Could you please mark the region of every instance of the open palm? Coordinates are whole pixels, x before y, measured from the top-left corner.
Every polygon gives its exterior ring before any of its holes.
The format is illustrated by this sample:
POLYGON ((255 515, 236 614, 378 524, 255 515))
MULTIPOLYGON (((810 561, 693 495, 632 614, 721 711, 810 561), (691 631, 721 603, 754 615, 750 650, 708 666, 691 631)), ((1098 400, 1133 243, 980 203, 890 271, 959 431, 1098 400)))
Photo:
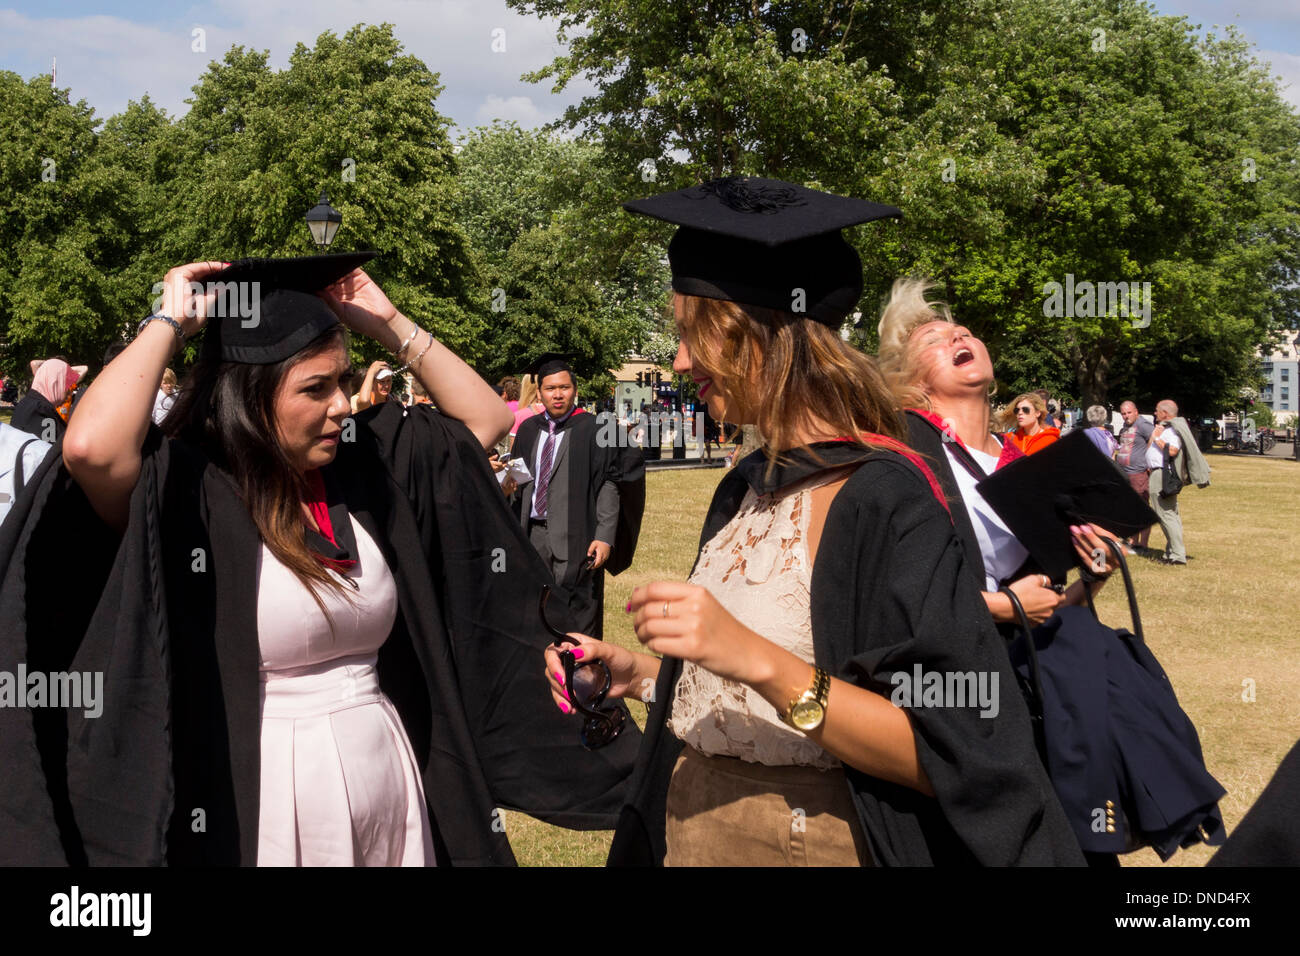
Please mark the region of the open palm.
POLYGON ((362 269, 357 269, 319 293, 345 326, 358 333, 382 341, 389 322, 397 313, 396 308, 373 280, 362 269))

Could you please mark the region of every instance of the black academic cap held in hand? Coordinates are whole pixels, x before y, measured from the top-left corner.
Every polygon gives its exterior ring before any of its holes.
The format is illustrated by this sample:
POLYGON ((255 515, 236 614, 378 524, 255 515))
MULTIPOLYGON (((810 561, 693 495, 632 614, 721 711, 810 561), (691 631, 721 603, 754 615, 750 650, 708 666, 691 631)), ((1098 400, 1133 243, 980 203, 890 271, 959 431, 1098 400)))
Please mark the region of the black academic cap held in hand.
POLYGON ((558 372, 567 371, 576 382, 576 377, 570 364, 568 355, 560 352, 545 352, 532 360, 524 369, 524 373, 535 377, 539 386, 542 379, 558 372))
POLYGON ((1144 499, 1134 491, 1122 473, 1096 448, 1081 429, 1029 456, 1013 461, 978 483, 978 490, 1016 536, 1047 575, 1059 581, 1081 561, 1071 541, 1070 525, 1094 524, 1122 537, 1132 536, 1156 522, 1157 517, 1144 499))
POLYGON ((316 294, 377 256, 377 252, 365 251, 290 258, 251 258, 239 260, 203 280, 206 287, 216 292, 215 313, 208 321, 203 353, 218 354, 221 361, 249 364, 276 364, 297 352, 339 322, 330 307, 316 294))
POLYGON ((784 181, 749 177, 730 177, 624 204, 624 209, 681 226, 667 248, 675 292, 802 314, 838 329, 857 304, 862 292, 862 264, 856 252, 840 235, 843 228, 887 217, 902 217, 896 207, 826 193, 784 181))

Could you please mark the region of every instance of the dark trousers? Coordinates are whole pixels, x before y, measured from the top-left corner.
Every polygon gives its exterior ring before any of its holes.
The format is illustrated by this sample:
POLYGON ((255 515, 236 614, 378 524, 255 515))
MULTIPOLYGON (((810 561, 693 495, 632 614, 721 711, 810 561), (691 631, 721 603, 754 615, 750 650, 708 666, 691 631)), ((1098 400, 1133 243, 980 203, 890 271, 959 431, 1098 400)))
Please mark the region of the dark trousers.
POLYGON ((555 557, 551 550, 545 523, 530 522, 529 531, 530 542, 555 576, 559 591, 566 597, 576 631, 598 639, 603 639, 603 617, 604 569, 591 570, 584 567, 579 573, 576 582, 570 585, 562 583, 562 576, 571 569, 571 565, 555 557))

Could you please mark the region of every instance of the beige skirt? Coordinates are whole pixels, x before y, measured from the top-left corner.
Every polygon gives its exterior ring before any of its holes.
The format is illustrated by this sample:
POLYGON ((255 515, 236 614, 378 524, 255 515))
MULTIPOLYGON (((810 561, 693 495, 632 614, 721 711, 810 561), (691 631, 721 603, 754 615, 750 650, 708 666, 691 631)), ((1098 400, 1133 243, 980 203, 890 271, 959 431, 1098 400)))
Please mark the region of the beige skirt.
POLYGON ((870 856, 843 769, 825 770, 799 766, 766 766, 723 756, 707 756, 686 745, 674 768, 667 796, 665 866, 848 866, 871 865, 870 856))

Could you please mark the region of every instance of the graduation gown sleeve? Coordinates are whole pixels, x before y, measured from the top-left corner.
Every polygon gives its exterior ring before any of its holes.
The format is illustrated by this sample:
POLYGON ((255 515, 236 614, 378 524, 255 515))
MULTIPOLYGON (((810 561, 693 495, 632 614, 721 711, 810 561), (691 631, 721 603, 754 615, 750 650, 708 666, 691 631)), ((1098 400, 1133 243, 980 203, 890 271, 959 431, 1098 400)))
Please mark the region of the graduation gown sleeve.
POLYGON ((1028 714, 1003 645, 965 563, 967 559, 949 518, 917 470, 899 456, 878 452, 851 477, 832 505, 814 569, 812 612, 815 647, 833 673, 890 699, 897 689, 894 674, 970 674, 996 688, 994 709, 969 706, 925 706, 917 699, 908 710, 922 766, 935 793, 933 797, 848 769, 851 784, 876 863, 891 865, 974 863, 982 865, 1081 865, 1082 856, 1035 749, 1028 714))
MULTIPOLYGON (((423 550, 437 559, 430 561, 442 607, 464 710, 476 752, 497 807, 518 809, 557 825, 586 829, 613 827, 641 738, 632 721, 616 742, 592 752, 581 747, 578 723, 555 708, 542 667, 542 651, 552 641, 542 624, 538 608, 542 586, 556 584, 542 561, 528 543, 487 463, 486 453, 464 425, 422 405, 404 411, 394 402, 359 416, 358 421, 376 438, 379 454, 413 510, 423 550)), ((559 628, 568 627, 562 601, 547 607, 559 628)))
MULTIPOLYGON (((80 709, 0 709, 0 756, 8 769, 0 778, 0 863, 159 865, 164 859, 166 825, 173 803, 170 768, 170 660, 166 651, 160 566, 159 482, 166 473, 165 448, 161 464, 148 455, 131 502, 131 523, 120 539, 101 524, 55 450, 37 474, 34 489, 10 515, 0 537, 0 670, 14 671, 20 663, 30 670, 83 672, 102 675, 99 714, 80 709), (69 558, 68 542, 77 542, 77 553, 69 558), (63 576, 72 561, 77 574, 63 576)), ((160 435, 152 428, 145 447, 158 451, 160 435)))

